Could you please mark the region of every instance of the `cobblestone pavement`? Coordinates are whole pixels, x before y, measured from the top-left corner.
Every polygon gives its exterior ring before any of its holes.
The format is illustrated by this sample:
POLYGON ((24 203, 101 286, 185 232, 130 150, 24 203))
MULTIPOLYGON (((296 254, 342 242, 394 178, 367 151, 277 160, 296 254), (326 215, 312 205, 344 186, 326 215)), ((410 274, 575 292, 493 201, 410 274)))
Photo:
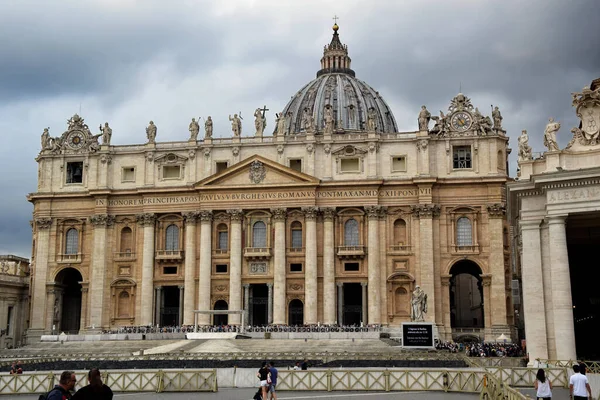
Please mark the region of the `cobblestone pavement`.
MULTIPOLYGON (((323 392, 304 391, 289 392, 288 391, 278 393, 277 400, 323 400, 327 399, 334 400, 447 400, 474 400, 480 397, 476 394, 449 393, 437 392, 323 392)), ((115 393, 114 400, 131 400, 135 399, 148 400, 251 400, 256 390, 249 388, 243 389, 222 389, 216 393, 198 393, 200 392, 186 393, 115 393)), ((19 396, 13 396, 10 398, 18 400, 37 400, 39 395, 23 395, 19 396)))

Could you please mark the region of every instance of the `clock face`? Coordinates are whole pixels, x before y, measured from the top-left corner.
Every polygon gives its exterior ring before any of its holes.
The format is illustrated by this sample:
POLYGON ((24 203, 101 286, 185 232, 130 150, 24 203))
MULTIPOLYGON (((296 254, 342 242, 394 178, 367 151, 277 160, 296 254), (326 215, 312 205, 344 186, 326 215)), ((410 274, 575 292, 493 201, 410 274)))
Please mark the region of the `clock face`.
POLYGON ((451 120, 451 124, 454 129, 458 131, 463 131, 467 130, 471 127, 472 123, 472 118, 470 114, 466 112, 458 112, 452 116, 451 120))
POLYGON ((69 146, 75 149, 78 149, 82 147, 84 143, 84 136, 82 132, 75 131, 70 134, 67 139, 67 142, 69 146))

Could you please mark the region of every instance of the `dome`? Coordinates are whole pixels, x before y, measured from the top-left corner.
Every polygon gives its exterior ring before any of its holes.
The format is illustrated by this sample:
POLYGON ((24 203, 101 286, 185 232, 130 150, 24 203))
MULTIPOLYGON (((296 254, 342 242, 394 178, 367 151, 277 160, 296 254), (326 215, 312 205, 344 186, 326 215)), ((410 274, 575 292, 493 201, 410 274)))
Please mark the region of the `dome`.
POLYGON ((301 134, 311 131, 315 133, 323 133, 327 131, 326 120, 333 116, 333 125, 329 129, 334 133, 348 133, 371 130, 381 133, 388 133, 397 132, 397 125, 391 109, 377 91, 364 82, 356 78, 354 72, 350 67, 351 62, 347 47, 340 42, 338 32, 339 27, 335 24, 332 41, 329 45, 325 46, 324 55, 321 61, 321 69, 317 73, 317 78, 310 82, 294 95, 278 118, 285 117, 285 124, 278 122, 276 130, 284 130, 275 134, 301 134), (370 120, 375 123, 368 127, 370 120))

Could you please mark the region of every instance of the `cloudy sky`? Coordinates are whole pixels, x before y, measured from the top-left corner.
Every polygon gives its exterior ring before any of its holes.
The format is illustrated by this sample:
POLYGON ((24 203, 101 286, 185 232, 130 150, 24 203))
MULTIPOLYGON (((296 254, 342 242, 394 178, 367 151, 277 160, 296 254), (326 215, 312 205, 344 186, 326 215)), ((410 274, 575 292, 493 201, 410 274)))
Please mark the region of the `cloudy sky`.
POLYGON ((414 1, 402 0, 217 0, 1 0, 0 5, 0 183, 2 189, 0 213, 0 253, 30 257, 30 225, 32 207, 24 197, 36 189, 37 165, 34 159, 40 150, 39 137, 46 126, 54 137, 66 130, 66 120, 79 110, 91 128, 108 121, 113 129, 113 144, 144 143, 145 127, 151 118, 158 127, 158 141, 185 140, 188 136, 187 126, 191 117, 213 115, 216 136, 230 135, 227 115, 239 111, 250 117, 254 109, 265 104, 272 110, 268 116, 268 132, 274 127, 274 111, 280 111, 294 93, 315 76, 324 45, 330 42, 332 17, 338 14, 341 41, 348 45, 356 75, 380 92, 393 110, 400 130, 416 130, 419 107, 425 103, 431 111, 446 110, 450 100, 461 88, 483 112, 492 104, 500 106, 513 150, 511 171, 515 171, 516 138, 522 129, 528 129, 535 152, 543 150, 541 137, 549 115, 563 123, 558 138, 562 147, 571 139, 570 130, 578 121, 572 109, 570 95, 600 76, 600 2, 596 0, 537 0, 533 1, 441 0, 414 1))

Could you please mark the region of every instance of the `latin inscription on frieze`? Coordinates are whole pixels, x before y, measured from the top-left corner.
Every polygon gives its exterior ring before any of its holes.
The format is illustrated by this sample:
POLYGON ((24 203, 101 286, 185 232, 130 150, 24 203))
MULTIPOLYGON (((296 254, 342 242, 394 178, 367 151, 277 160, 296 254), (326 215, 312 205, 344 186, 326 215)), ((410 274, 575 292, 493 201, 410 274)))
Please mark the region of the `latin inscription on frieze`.
POLYGON ((558 190, 549 191, 547 196, 549 204, 563 203, 585 201, 592 200, 596 200, 600 199, 600 187, 596 186, 592 187, 588 187, 558 190))

